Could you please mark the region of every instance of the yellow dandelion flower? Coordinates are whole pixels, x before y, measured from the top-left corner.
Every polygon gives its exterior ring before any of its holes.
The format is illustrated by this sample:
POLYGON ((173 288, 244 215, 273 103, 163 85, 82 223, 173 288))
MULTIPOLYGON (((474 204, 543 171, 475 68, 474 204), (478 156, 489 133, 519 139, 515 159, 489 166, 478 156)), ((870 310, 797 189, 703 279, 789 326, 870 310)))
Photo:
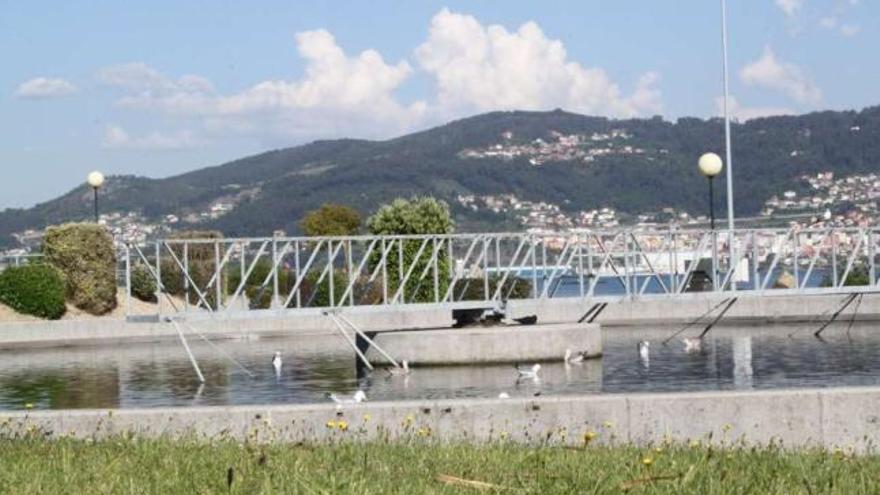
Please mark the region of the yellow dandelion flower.
POLYGON ((363 415, 363 420, 365 423, 370 421, 371 419, 371 415, 368 413, 367 413, 363 415))
POLYGON ((31 403, 26 403, 24 406, 24 408, 28 410, 33 409, 34 405, 31 403))
POLYGON ((603 422, 603 427, 608 428, 612 428, 614 427, 614 423, 612 422, 613 421, 607 420, 603 422))
POLYGON ((653 459, 650 457, 646 457, 642 459, 643 466, 644 465, 650 467, 653 463, 653 459))
POLYGON ((347 431, 348 427, 348 423, 344 420, 338 420, 336 424, 337 428, 342 431, 347 431))
POLYGON ((592 431, 588 431, 583 434, 583 441, 585 445, 588 444, 598 436, 597 432, 590 430, 592 431))
POLYGON ((331 419, 326 422, 326 426, 328 429, 332 429, 336 427, 337 424, 335 420, 331 419))
POLYGON ((657 452, 658 454, 663 452, 663 448, 658 446, 657 448, 656 446, 654 450, 656 454, 657 452))
POLYGON ((419 428, 417 432, 418 436, 425 437, 426 437, 430 436, 432 432, 430 428, 426 426, 419 428))

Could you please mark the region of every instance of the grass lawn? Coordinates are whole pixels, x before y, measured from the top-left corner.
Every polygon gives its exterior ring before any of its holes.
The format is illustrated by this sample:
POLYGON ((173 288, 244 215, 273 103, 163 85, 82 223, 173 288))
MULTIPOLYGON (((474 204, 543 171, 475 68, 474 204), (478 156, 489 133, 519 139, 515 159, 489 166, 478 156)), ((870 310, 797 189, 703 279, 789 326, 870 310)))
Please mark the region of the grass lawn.
POLYGON ((417 493, 507 492, 512 493, 741 493, 774 494, 811 493, 880 494, 880 456, 851 456, 843 452, 809 451, 789 452, 773 447, 761 449, 705 447, 696 445, 647 448, 586 446, 582 448, 529 447, 508 443, 486 445, 450 444, 422 439, 395 443, 344 443, 332 445, 254 445, 228 441, 112 439, 95 442, 68 439, 50 440, 35 438, 0 439, 0 493, 417 493))

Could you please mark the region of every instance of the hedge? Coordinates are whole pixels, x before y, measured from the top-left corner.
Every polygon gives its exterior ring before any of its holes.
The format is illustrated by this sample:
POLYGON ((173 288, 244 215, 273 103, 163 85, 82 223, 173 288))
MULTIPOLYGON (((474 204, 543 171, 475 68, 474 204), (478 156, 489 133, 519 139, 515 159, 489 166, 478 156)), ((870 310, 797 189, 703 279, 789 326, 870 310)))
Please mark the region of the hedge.
POLYGON ((31 315, 43 318, 56 320, 62 317, 66 312, 65 299, 65 283, 59 271, 52 266, 40 263, 16 267, 11 267, 0 273, 0 301, 19 313, 31 315))
MULTIPOLYGON (((215 309, 218 305, 216 290, 214 283, 208 288, 208 284, 214 276, 217 252, 213 243, 197 244, 189 244, 184 258, 183 243, 170 242, 171 251, 177 259, 188 268, 189 276, 192 281, 203 294, 210 307, 215 309)), ((172 295, 184 297, 187 292, 187 282, 178 263, 168 251, 163 251, 163 258, 160 264, 162 284, 166 292, 172 295)), ((223 240, 223 234, 218 231, 181 231, 173 234, 171 238, 175 240, 189 240, 193 239, 206 240, 223 240)), ((194 287, 190 283, 189 292, 189 303, 199 306, 204 306, 194 287)), ((225 254, 225 244, 221 242, 219 255, 222 260, 225 254)), ((222 292, 227 284, 225 275, 220 281, 222 292)))
POLYGON ((43 249, 46 262, 60 270, 65 284, 65 298, 76 307, 94 315, 103 315, 117 308, 116 254, 113 241, 109 233, 103 226, 89 223, 72 223, 59 226, 49 227, 46 232, 43 249))
POLYGON ((156 303, 157 299, 156 293, 157 289, 157 285, 155 279, 148 268, 144 265, 138 264, 131 268, 131 295, 139 300, 147 302, 156 303))

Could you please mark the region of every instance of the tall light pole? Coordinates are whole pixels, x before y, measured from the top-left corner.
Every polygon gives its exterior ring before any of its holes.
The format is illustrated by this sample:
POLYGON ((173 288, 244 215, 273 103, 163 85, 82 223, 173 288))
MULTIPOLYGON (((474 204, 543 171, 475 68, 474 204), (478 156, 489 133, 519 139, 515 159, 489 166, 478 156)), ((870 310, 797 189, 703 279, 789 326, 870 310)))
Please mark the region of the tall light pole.
POLYGON ((725 131, 725 149, 727 168, 726 172, 728 227, 731 237, 731 259, 733 259, 733 245, 732 238, 734 227, 734 208, 731 141, 729 106, 729 88, 728 65, 728 44, 727 21, 727 11, 726 0, 721 0, 722 41, 723 61, 723 83, 724 89, 723 104, 725 131))
POLYGON ((93 171, 88 175, 87 180, 88 185, 92 187, 94 194, 94 214, 95 224, 99 223, 98 191, 103 185, 105 181, 105 177, 101 172, 97 171, 93 171))
POLYGON ((698 167, 701 174, 707 178, 709 187, 709 205, 711 230, 715 231, 714 197, 713 179, 722 171, 723 167, 722 159, 716 153, 705 153, 698 159, 698 167))

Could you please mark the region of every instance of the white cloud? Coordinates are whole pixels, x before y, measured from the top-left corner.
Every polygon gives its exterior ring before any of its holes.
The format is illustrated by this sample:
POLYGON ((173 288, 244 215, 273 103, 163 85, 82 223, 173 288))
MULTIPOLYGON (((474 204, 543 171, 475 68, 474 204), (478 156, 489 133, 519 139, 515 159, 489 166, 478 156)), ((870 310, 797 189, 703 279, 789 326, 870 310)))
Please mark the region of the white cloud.
MULTIPOLYGON (((741 105, 735 96, 729 97, 729 111, 731 119, 743 122, 758 118, 785 115, 792 115, 796 113, 793 109, 782 107, 749 107, 741 105)), ((717 97, 715 101, 718 116, 723 116, 723 97, 717 97)))
POLYGON ((803 104, 818 104, 822 99, 822 92, 797 65, 779 60, 771 48, 767 45, 761 57, 742 68, 740 72, 740 78, 746 85, 782 92, 797 102, 803 104))
POLYGON ((776 6, 782 10, 785 14, 785 15, 790 17, 795 15, 804 5, 804 0, 775 0, 776 6))
POLYGON ((228 95, 218 94, 209 80, 196 76, 185 76, 175 80, 141 63, 104 68, 97 76, 104 83, 127 90, 128 94, 118 100, 117 104, 124 107, 159 111, 173 114, 203 117, 209 129, 214 131, 269 132, 285 135, 336 135, 351 133, 371 135, 384 132, 398 132, 408 128, 423 115, 424 104, 418 102, 406 107, 395 100, 394 93, 413 71, 406 61, 388 65, 376 50, 366 50, 355 56, 347 56, 328 31, 318 30, 298 33, 296 37, 298 51, 307 63, 304 77, 294 81, 274 80, 261 82, 239 93, 228 95))
MULTIPOLYGON (((121 92, 115 103, 119 108, 163 114, 184 120, 204 139, 232 136, 254 136, 275 142, 296 139, 326 138, 342 136, 383 138, 483 110, 563 108, 584 113, 621 117, 648 115, 661 112, 660 75, 649 71, 638 77, 630 94, 625 94, 603 69, 586 67, 569 59, 561 41, 548 38, 535 23, 529 22, 510 32, 500 26, 483 26, 473 17, 442 10, 433 17, 427 39, 415 52, 417 68, 404 60, 390 62, 373 49, 347 54, 331 34, 325 30, 302 31, 295 36, 296 48, 306 68, 300 77, 288 80, 266 80, 234 93, 219 92, 206 78, 192 75, 169 76, 141 62, 105 67, 96 74, 97 81, 121 92), (411 103, 403 103, 396 93, 418 71, 436 80, 437 94, 411 103)), ((143 139, 109 135, 105 144, 112 146, 147 146, 143 139)), ((166 141, 155 135, 149 141, 157 145, 166 141)))
POLYGON ((47 99, 69 95, 74 93, 78 90, 73 84, 62 78, 55 78, 37 77, 24 82, 19 85, 15 93, 15 97, 26 99, 47 99))
POLYGON ((839 22, 836 16, 827 16, 820 19, 819 22, 820 27, 827 29, 833 29, 837 27, 839 22))
POLYGON ((122 127, 115 125, 111 125, 106 128, 102 143, 102 147, 109 149, 148 150, 152 151, 159 150, 177 150, 191 148, 199 144, 199 140, 196 139, 190 131, 181 131, 171 135, 168 135, 157 132, 138 137, 134 137, 128 134, 122 127))
POLYGON ((819 19, 819 26, 827 30, 833 30, 838 32, 845 37, 852 37, 858 35, 861 31, 861 27, 857 25, 845 23, 841 23, 837 16, 827 16, 819 19))
POLYGON ((623 96, 619 88, 602 68, 587 68, 569 59, 561 41, 548 38, 535 22, 527 22, 511 33, 499 25, 484 26, 472 16, 460 14, 443 9, 432 18, 428 40, 415 51, 422 69, 435 78, 439 92, 436 103, 442 108, 455 111, 510 109, 548 109, 560 107, 579 112, 622 117, 628 117, 657 112, 661 109, 660 92, 656 87, 658 77, 654 72, 643 75, 634 94, 623 96))
POLYGON ((840 26, 840 33, 845 36, 850 37, 858 35, 861 31, 861 27, 857 25, 845 24, 840 26))

